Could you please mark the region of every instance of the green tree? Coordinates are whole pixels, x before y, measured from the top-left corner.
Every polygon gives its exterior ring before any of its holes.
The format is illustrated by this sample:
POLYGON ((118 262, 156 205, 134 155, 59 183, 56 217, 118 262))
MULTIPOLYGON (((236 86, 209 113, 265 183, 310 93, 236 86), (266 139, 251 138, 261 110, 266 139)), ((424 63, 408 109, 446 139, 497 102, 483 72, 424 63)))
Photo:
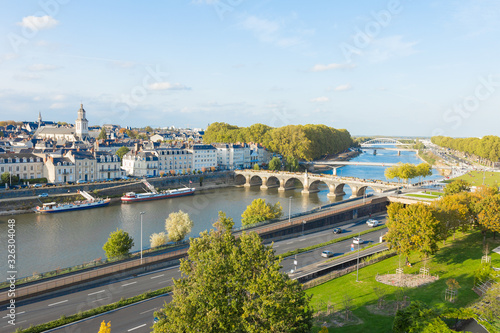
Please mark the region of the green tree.
POLYGON ((476 209, 478 221, 482 228, 489 230, 495 233, 500 231, 500 195, 494 192, 496 191, 491 189, 491 192, 486 194, 476 201, 475 209, 476 209))
POLYGON ((282 207, 279 202, 273 205, 269 203, 266 203, 265 199, 258 198, 253 200, 251 204, 245 210, 242 215, 242 225, 247 225, 257 223, 263 221, 269 220, 283 216, 282 207))
POLYGON ((424 303, 419 301, 413 301, 409 307, 397 311, 393 324, 393 333, 442 333, 455 332, 448 327, 442 318, 449 319, 469 319, 474 317, 472 310, 463 308, 457 309, 452 308, 444 309, 439 309, 431 308, 424 303))
POLYGON ((0 131, 0 138, 3 138, 4 136, 4 132, 2 131, 0 131))
POLYGON ((189 217, 188 213, 184 213, 181 209, 177 212, 170 213, 168 218, 166 219, 165 226, 169 240, 175 242, 181 241, 191 230, 193 226, 193 222, 189 217))
POLYGON ((116 151, 116 155, 121 159, 119 160, 122 160, 124 155, 130 151, 129 147, 123 146, 121 147, 116 151))
POLYGON ((407 256, 413 251, 418 251, 424 258, 434 253, 438 250, 437 242, 442 232, 440 222, 434 217, 435 213, 431 207, 421 203, 404 207, 400 204, 396 203, 391 203, 388 208, 388 220, 387 224, 388 230, 386 238, 390 248, 394 249, 400 254, 407 256))
POLYGON ((295 157, 291 156, 289 156, 286 158, 285 169, 288 171, 293 172, 298 170, 299 169, 299 165, 298 161, 295 157))
POLYGON ((106 140, 107 139, 107 135, 106 130, 103 126, 98 137, 98 139, 102 140, 106 140))
POLYGON ((461 192, 451 195, 443 196, 440 200, 432 202, 436 213, 436 217, 439 221, 441 225, 440 232, 440 239, 445 240, 449 235, 454 235, 456 231, 466 231, 472 228, 473 218, 470 203, 470 193, 461 192))
POLYGON ((258 164, 256 162, 253 166, 253 169, 256 170, 260 170, 260 168, 258 164))
POLYGON ((416 166, 416 174, 418 177, 422 177, 424 178, 432 175, 432 167, 430 164, 426 163, 421 163, 416 166))
POLYGON ((282 162, 281 161, 278 157, 273 157, 269 163, 269 170, 276 171, 280 171, 281 169, 282 162))
POLYGON ((150 133, 154 132, 153 128, 149 126, 147 126, 143 129, 148 133, 150 133))
POLYGON ((1 175, 1 179, 2 183, 9 183, 10 181, 10 174, 9 172, 5 172, 1 175))
POLYGON ((443 190, 445 195, 450 195, 470 190, 470 186, 469 183, 461 179, 457 179, 446 185, 444 189, 443 190))
POLYGON ((103 249, 105 250, 107 258, 109 259, 128 255, 130 250, 134 245, 133 239, 129 235, 129 234, 121 229, 117 229, 116 231, 111 233, 106 243, 104 244, 103 249))
POLYGON ((165 316, 153 327, 155 333, 172 332, 205 332, 209 333, 228 332, 310 332, 312 325, 312 310, 309 305, 310 300, 298 282, 289 278, 286 273, 281 272, 280 260, 275 257, 272 247, 264 245, 256 233, 243 233, 238 239, 231 233, 234 222, 220 211, 218 221, 214 224, 215 230, 202 232, 198 238, 191 238, 187 259, 181 259, 180 269, 183 277, 174 281, 173 300, 164 307, 165 316))

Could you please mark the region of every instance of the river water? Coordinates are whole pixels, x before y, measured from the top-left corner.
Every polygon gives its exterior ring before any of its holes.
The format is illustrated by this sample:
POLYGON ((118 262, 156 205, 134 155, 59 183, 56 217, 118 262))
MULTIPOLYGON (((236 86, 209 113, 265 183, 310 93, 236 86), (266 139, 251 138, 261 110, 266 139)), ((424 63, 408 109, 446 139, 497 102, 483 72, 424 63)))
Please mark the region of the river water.
MULTIPOLYGON (((7 222, 10 217, 16 220, 15 234, 16 240, 16 265, 18 278, 31 275, 35 272, 43 272, 75 265, 106 257, 102 247, 111 232, 120 229, 128 232, 136 242, 131 251, 140 250, 141 227, 140 212, 146 212, 143 216, 143 248, 149 248, 149 237, 152 233, 164 231, 164 223, 169 213, 181 210, 188 213, 195 225, 189 236, 196 236, 202 231, 209 229, 216 220, 219 211, 223 211, 234 219, 236 228, 241 226, 241 214, 254 199, 262 198, 271 203, 281 202, 284 216, 309 210, 315 207, 332 202, 327 196, 329 190, 325 187, 320 187, 320 192, 303 196, 299 189, 281 192, 274 188, 262 191, 257 187, 247 188, 233 187, 210 190, 187 197, 130 204, 113 204, 108 207, 80 211, 43 215, 28 214, 0 217, 0 281, 5 281, 7 274, 7 222)), ((403 152, 398 157, 396 151, 378 151, 376 156, 369 150, 351 161, 396 163, 400 162, 417 164, 421 162, 413 152, 403 152)), ((337 170, 338 175, 370 179, 384 179, 384 167, 345 166, 337 170)), ((345 199, 350 197, 352 191, 345 185, 345 199)))

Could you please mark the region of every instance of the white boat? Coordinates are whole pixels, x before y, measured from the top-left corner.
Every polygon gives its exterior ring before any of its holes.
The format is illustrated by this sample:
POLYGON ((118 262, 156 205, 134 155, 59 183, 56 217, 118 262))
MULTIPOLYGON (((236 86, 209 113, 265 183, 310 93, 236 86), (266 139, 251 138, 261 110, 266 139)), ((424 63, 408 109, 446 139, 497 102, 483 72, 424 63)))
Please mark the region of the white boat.
POLYGON ((38 213, 55 213, 68 211, 88 209, 106 206, 110 204, 110 199, 97 199, 93 197, 85 191, 78 192, 88 200, 81 201, 77 201, 70 203, 66 203, 58 204, 54 202, 45 203, 41 206, 37 206, 34 210, 38 213))
POLYGON ((143 183, 149 188, 150 192, 141 193, 129 192, 125 194, 121 197, 121 202, 128 203, 144 201, 164 199, 189 195, 193 195, 195 191, 195 188, 191 188, 185 187, 185 188, 169 190, 158 192, 150 183, 143 179, 143 183))

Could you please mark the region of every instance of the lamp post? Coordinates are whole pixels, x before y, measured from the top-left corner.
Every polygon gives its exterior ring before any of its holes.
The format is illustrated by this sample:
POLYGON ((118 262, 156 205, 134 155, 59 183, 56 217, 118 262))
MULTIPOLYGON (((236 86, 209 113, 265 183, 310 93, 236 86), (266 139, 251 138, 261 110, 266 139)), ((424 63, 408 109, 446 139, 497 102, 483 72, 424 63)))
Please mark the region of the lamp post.
POLYGON ((360 282, 358 281, 359 271, 359 253, 360 237, 360 232, 358 235, 358 246, 357 257, 357 261, 356 278, 356 282, 360 282))
POLYGON ((140 253, 141 265, 143 262, 143 245, 142 241, 143 235, 143 214, 144 216, 145 212, 140 212, 141 228, 141 239, 140 243, 141 249, 140 253))
POLYGON ((290 196, 289 199, 289 217, 288 221, 290 225, 291 222, 291 202, 292 196, 290 196))

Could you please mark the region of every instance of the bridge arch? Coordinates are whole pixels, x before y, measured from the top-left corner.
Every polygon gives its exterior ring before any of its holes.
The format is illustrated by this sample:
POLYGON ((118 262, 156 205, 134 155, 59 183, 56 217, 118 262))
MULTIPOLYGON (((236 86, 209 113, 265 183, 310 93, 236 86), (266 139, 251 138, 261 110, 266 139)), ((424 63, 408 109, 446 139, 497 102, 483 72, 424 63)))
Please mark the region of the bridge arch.
POLYGON ((289 190, 294 189, 297 187, 295 186, 297 182, 301 184, 302 187, 303 185, 303 183, 299 178, 295 177, 289 177, 291 178, 286 178, 281 181, 280 184, 280 190, 289 190))
POLYGON ((269 188, 278 187, 280 186, 280 181, 278 177, 274 176, 270 176, 268 177, 264 177, 262 181, 261 189, 265 189, 269 188))
POLYGON ((234 179, 235 183, 235 185, 242 185, 246 184, 247 179, 246 178, 244 175, 240 174, 236 174, 234 179))
POLYGON ((404 145, 403 143, 396 139, 390 138, 376 138, 362 143, 361 146, 361 147, 365 146, 378 145, 404 145))
POLYGON ((309 193, 315 192, 319 192, 320 190, 320 188, 318 188, 322 185, 326 185, 324 186, 328 187, 328 185, 325 181, 321 180, 315 180, 309 184, 309 188, 308 189, 309 193))
POLYGON ((259 186, 263 184, 263 180, 262 180, 261 176, 258 175, 248 176, 247 186, 259 186))
POLYGON ((352 196, 360 197, 366 194, 371 194, 375 192, 380 192, 368 185, 365 186, 362 186, 357 189, 355 194, 353 190, 352 196))

